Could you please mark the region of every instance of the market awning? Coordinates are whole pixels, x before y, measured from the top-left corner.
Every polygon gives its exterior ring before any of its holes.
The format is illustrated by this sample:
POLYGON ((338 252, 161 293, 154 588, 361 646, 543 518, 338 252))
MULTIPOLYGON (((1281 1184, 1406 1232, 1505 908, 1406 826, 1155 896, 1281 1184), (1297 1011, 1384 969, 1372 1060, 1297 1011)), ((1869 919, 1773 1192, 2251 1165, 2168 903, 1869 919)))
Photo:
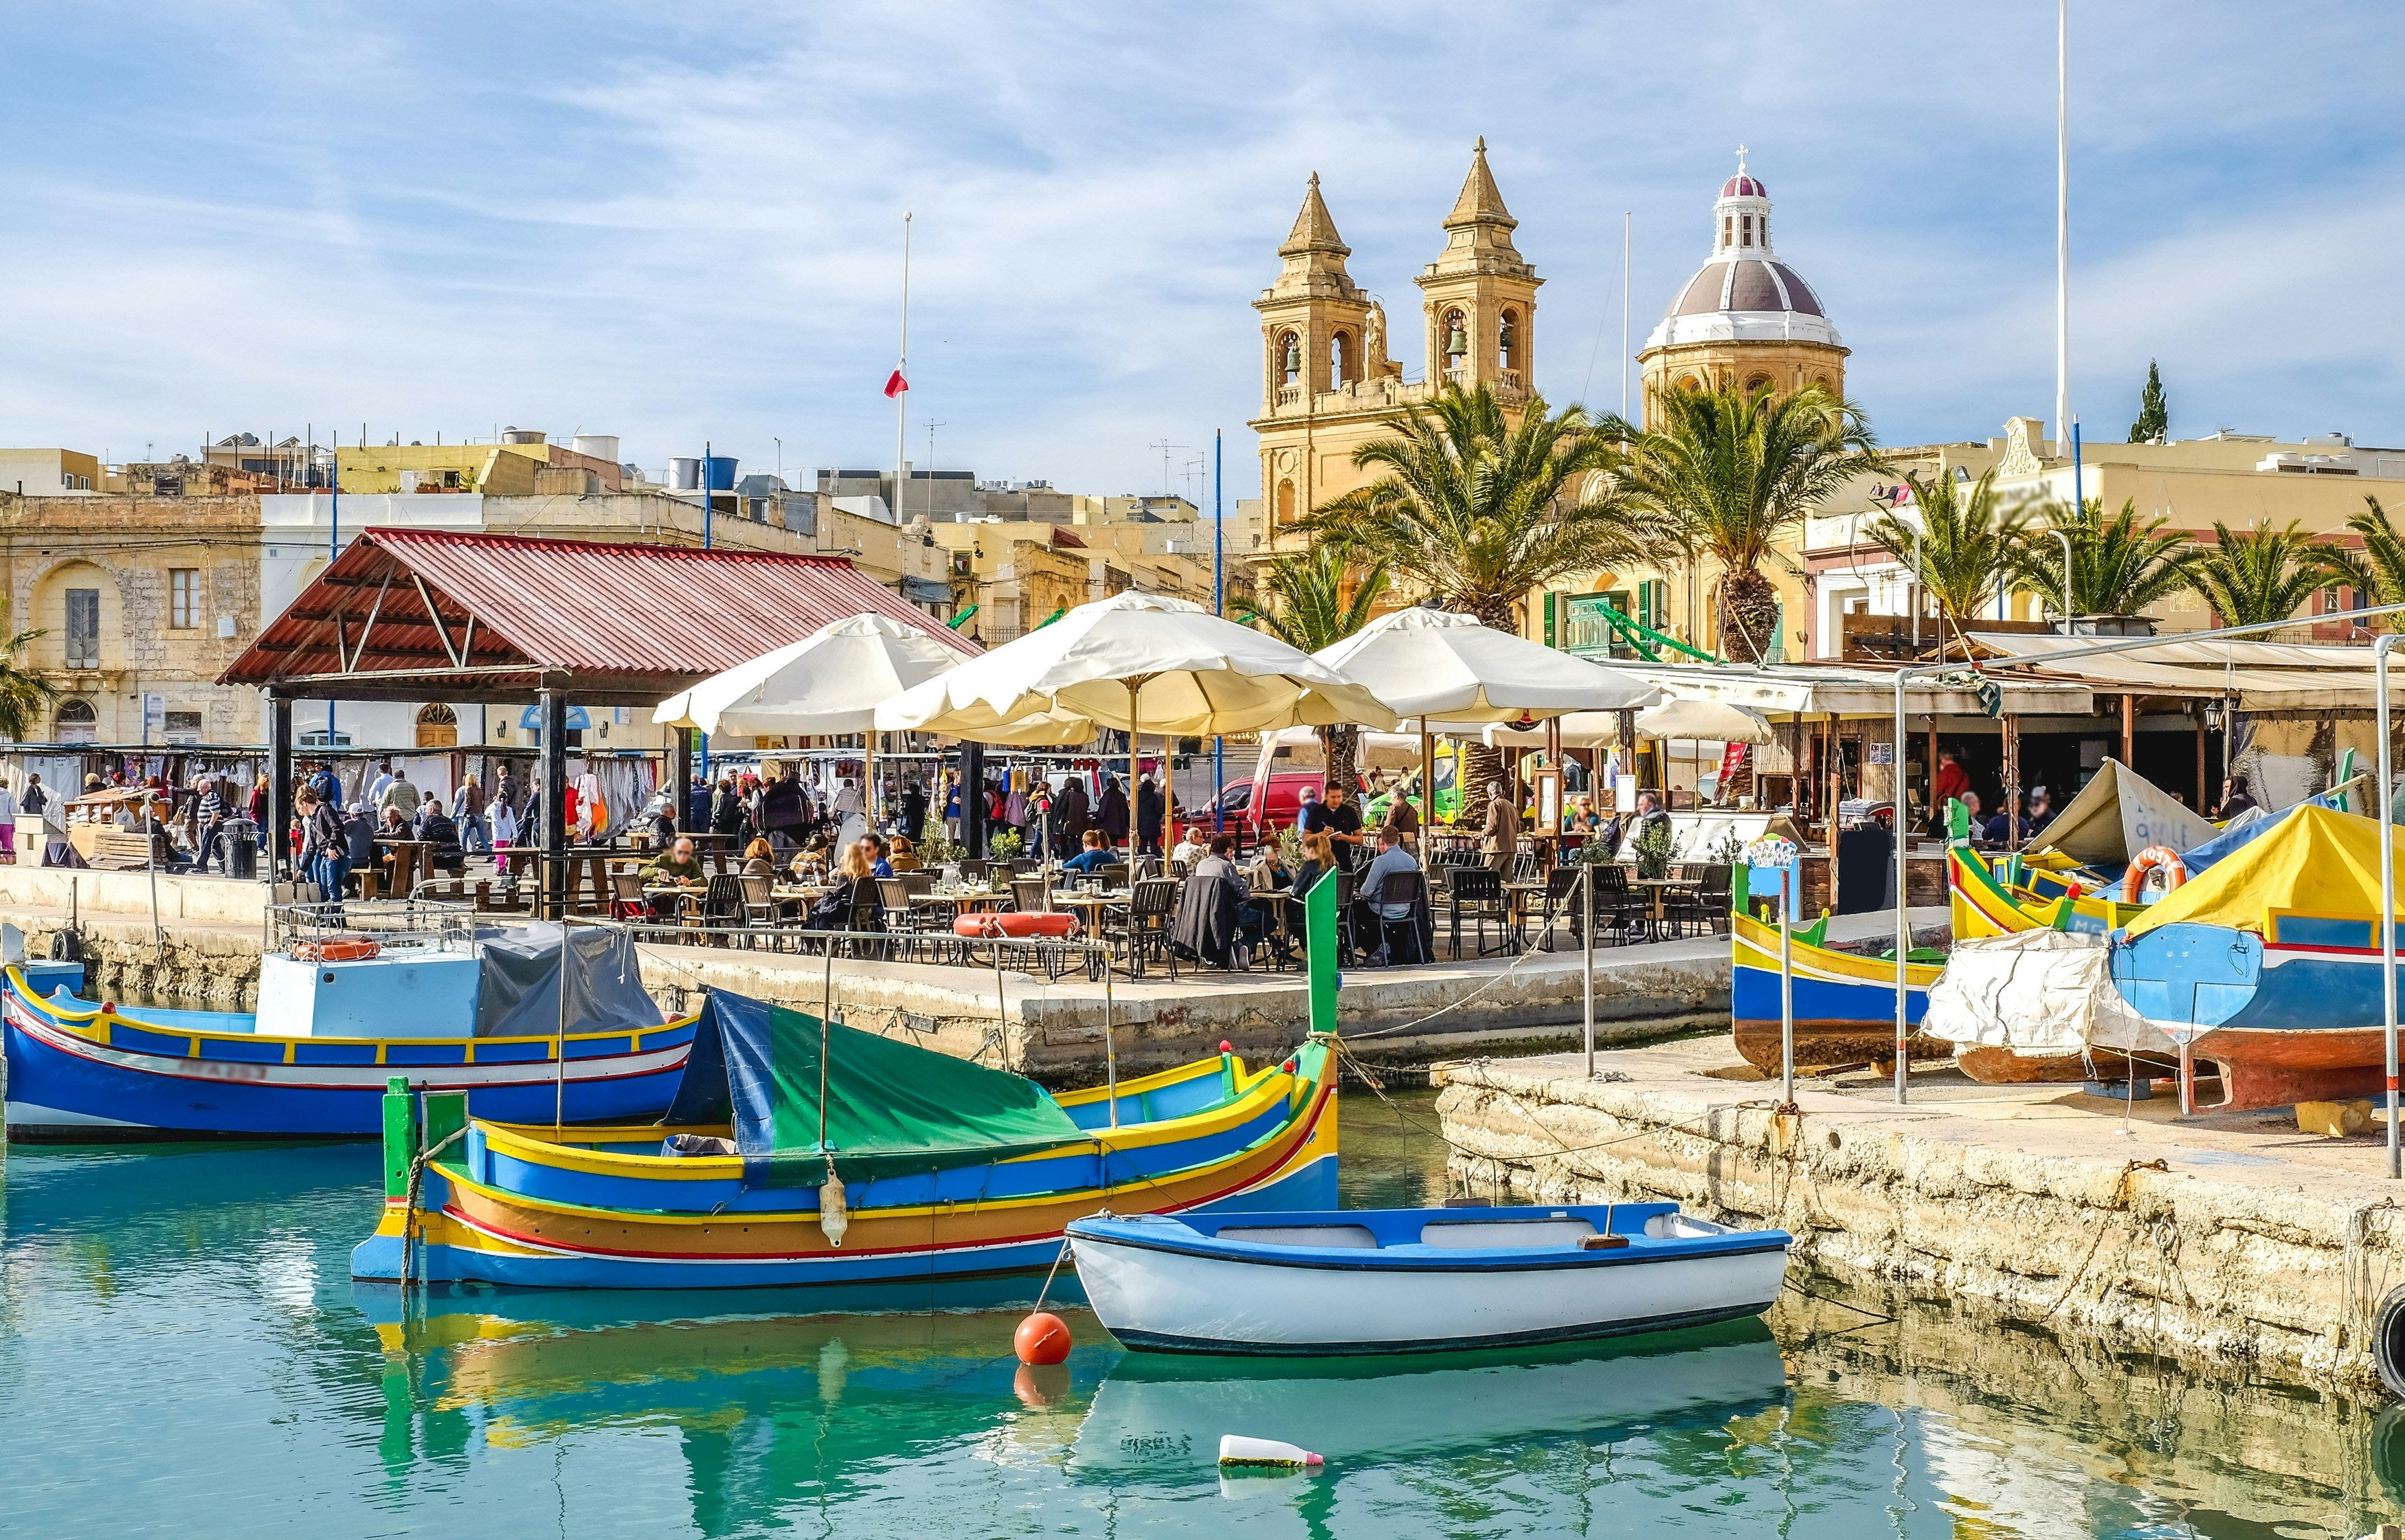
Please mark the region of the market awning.
MULTIPOLYGON (((1659 685, 1667 697, 1742 705, 1772 714, 1886 716, 1893 711, 1892 671, 1835 665, 1676 665, 1597 661, 1601 666, 1627 671, 1659 685)), ((2004 715, 2085 715, 2092 711, 2093 692, 2078 683, 2018 679, 2000 675, 2004 715)), ((1906 710, 1913 714, 1986 714, 1973 689, 1948 681, 1921 680, 1906 685, 1906 710)))
MULTIPOLYGON (((2085 685, 2094 693, 2120 693, 2215 699, 2231 697, 2242 711, 2372 709, 2375 704, 2373 657, 2370 647, 2235 642, 2183 642, 2167 639, 2145 649, 2069 658, 2052 668, 2044 659, 2100 644, 2098 638, 2032 633, 1974 633, 1980 644, 2007 658, 2032 660, 2046 675, 2085 685)), ((2391 686, 2391 701, 2405 700, 2405 670, 2398 670, 2391 686)))
MULTIPOLYGON (((570 689, 586 705, 648 705, 846 616, 873 612, 924 628, 927 615, 839 558, 370 528, 313 581, 218 679, 219 684, 274 687, 289 699, 514 701, 543 686, 570 689)), ((925 629, 965 659, 981 652, 975 643, 939 627, 925 629)))

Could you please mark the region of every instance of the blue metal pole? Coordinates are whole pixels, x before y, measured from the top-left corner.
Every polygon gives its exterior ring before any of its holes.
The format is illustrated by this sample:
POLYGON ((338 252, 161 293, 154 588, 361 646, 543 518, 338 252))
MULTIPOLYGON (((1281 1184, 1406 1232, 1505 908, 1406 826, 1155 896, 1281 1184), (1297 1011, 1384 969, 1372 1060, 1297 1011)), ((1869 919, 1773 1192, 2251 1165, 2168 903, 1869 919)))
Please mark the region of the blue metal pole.
POLYGON ((2074 417, 2071 425, 2071 436, 2074 452, 2074 512, 2084 514, 2084 497, 2081 434, 2078 420, 2074 417))
MULTIPOLYGON (((331 478, 331 512, 329 558, 329 567, 340 555, 339 530, 339 431, 335 430, 332 436, 334 456, 331 478)), ((335 747, 335 702, 330 699, 328 702, 327 735, 327 747, 330 752, 335 747)))
MULTIPOLYGON (((1214 614, 1224 618, 1224 538, 1223 507, 1224 431, 1215 430, 1213 483, 1214 498, 1214 547, 1213 582, 1214 614)), ((1214 772, 1214 834, 1224 831, 1223 796, 1225 784, 1224 768, 1224 736, 1215 735, 1213 752, 1214 772)))

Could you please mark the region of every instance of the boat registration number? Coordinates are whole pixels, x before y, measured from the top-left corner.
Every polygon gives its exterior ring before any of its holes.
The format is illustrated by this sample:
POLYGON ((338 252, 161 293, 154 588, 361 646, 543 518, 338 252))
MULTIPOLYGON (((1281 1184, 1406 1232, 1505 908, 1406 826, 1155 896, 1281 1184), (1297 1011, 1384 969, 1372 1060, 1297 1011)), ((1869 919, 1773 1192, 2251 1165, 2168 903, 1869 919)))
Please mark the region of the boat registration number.
POLYGON ((186 1071, 195 1077, 225 1081, 258 1081, 268 1078, 265 1065, 246 1062, 214 1060, 195 1060, 187 1062, 186 1071))

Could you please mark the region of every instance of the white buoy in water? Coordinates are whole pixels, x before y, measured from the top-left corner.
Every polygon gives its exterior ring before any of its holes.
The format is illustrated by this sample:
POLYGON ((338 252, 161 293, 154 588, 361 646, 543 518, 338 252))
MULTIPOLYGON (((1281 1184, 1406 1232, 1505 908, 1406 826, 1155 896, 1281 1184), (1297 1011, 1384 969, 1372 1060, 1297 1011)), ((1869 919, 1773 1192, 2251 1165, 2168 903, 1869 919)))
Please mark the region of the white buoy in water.
POLYGON ((1231 1434, 1222 1436, 1217 1462, 1223 1466, 1240 1466, 1277 1469, 1297 1469, 1321 1466, 1324 1462, 1320 1455, 1303 1449, 1297 1446, 1278 1441, 1231 1434))

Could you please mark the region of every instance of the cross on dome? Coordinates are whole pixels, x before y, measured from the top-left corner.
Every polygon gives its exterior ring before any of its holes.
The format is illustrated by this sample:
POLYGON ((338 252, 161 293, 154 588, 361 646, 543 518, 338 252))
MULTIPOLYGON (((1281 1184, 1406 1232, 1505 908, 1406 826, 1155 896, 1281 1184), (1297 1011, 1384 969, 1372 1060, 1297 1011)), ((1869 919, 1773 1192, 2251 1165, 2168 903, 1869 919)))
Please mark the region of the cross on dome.
POLYGON ((1721 191, 1720 197, 1725 199, 1736 197, 1766 198, 1766 188, 1749 174, 1747 162, 1749 148, 1741 143, 1736 149, 1739 163, 1736 175, 1725 181, 1721 191))

